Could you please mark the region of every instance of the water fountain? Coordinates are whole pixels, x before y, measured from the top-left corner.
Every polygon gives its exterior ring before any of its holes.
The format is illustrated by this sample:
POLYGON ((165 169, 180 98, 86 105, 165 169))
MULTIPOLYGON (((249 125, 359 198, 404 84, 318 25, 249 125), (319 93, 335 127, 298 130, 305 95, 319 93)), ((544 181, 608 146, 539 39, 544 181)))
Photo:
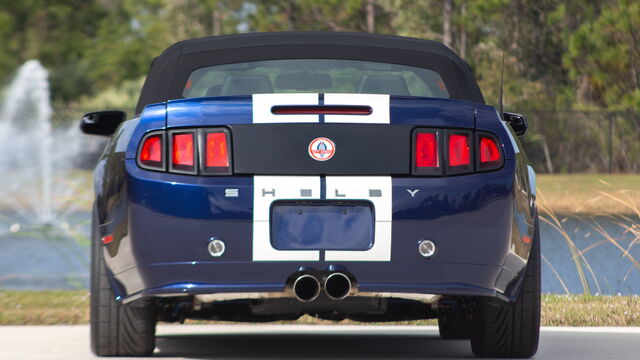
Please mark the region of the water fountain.
POLYGON ((72 166, 81 148, 83 136, 74 122, 66 126, 52 126, 52 111, 47 70, 36 60, 29 60, 19 68, 13 81, 4 93, 4 98, 0 105, 0 242, 6 250, 0 261, 0 288, 29 281, 31 276, 49 279, 57 278, 53 282, 64 283, 69 274, 62 274, 62 268, 71 266, 71 272, 80 272, 83 279, 87 270, 87 263, 85 254, 89 215, 84 204, 78 198, 78 189, 86 190, 87 186, 81 185, 83 178, 72 166), (51 259, 46 259, 47 252, 51 259))
POLYGON ((0 181, 1 192, 2 198, 14 193, 23 185, 26 179, 40 183, 37 190, 32 188, 27 192, 21 192, 19 196, 29 198, 29 204, 38 222, 43 223, 48 223, 52 222, 51 185, 52 158, 51 153, 51 127, 50 120, 52 112, 49 97, 48 71, 36 60, 29 60, 19 70, 15 79, 9 88, 0 112, 0 150, 5 156, 0 157, 0 173, 5 174, 0 181))

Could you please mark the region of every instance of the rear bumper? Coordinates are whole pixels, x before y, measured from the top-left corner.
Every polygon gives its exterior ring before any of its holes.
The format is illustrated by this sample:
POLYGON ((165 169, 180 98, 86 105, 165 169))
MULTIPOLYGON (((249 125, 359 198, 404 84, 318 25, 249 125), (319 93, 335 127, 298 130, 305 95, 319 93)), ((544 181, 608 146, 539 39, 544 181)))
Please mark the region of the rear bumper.
POLYGON ((249 177, 228 177, 206 178, 148 172, 140 169, 131 160, 127 160, 127 205, 119 209, 125 214, 110 214, 110 219, 122 219, 103 226, 102 232, 119 234, 105 249, 106 261, 115 281, 115 292, 126 301, 146 296, 178 296, 202 294, 249 293, 284 293, 288 276, 303 268, 323 271, 331 267, 340 267, 354 276, 360 293, 402 293, 500 297, 505 300, 513 299, 516 293, 519 277, 526 263, 529 248, 514 244, 520 236, 512 236, 518 223, 514 218, 514 161, 508 160, 502 169, 494 172, 443 178, 391 178, 393 196, 392 205, 390 260, 386 261, 326 261, 322 253, 317 261, 256 261, 252 258, 254 225, 253 212, 253 198, 225 198, 225 189, 231 187, 239 189, 240 193, 253 193, 253 179, 249 177), (207 244, 212 236, 223 239, 227 245, 226 253, 220 258, 212 258, 207 251, 207 244), (417 244, 420 239, 430 239, 437 244, 437 254, 427 260, 419 255, 417 244), (420 190, 413 196, 406 190, 420 190))
MULTIPOLYGON (((369 293, 431 294, 435 295, 484 296, 497 297, 507 301, 511 298, 499 289, 508 285, 518 275, 498 266, 455 264, 399 264, 390 263, 386 264, 350 264, 341 268, 355 277, 357 281, 357 294, 363 296, 369 293), (400 274, 414 274, 406 278, 400 274), (379 275, 373 274, 373 267, 379 275)), ((262 294, 266 297, 282 295, 287 296, 285 279, 300 269, 293 265, 273 264, 177 264, 158 264, 130 270, 130 274, 120 274, 121 277, 147 275, 149 283, 166 284, 145 289, 125 297, 125 301, 131 301, 145 296, 166 297, 208 294, 219 294, 228 297, 238 293, 249 294, 262 294), (251 280, 253 283, 239 283, 232 280, 251 280), (246 272, 252 273, 250 277, 240 275, 246 272), (231 273, 237 276, 224 276, 231 273), (185 283, 185 279, 194 279, 185 283)), ((304 269, 313 270, 325 270, 308 264, 304 269)))

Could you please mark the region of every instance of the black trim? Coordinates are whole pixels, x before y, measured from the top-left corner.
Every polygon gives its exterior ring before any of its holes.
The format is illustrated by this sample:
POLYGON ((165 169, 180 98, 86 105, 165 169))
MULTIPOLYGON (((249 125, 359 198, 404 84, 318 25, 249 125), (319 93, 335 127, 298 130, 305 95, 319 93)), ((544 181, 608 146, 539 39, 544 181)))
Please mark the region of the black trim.
POLYGON ((138 145, 138 148, 136 152, 136 161, 139 167, 147 170, 156 171, 166 171, 166 159, 167 155, 166 148, 166 137, 164 131, 152 131, 145 134, 138 145), (161 140, 161 160, 160 164, 156 165, 143 164, 140 160, 140 154, 142 150, 144 142, 151 136, 160 136, 161 140))
POLYGON ((413 126, 408 125, 335 123, 271 123, 267 124, 229 124, 233 137, 234 174, 267 175, 409 175, 411 171, 411 157, 409 143, 413 126), (308 149, 310 142, 319 137, 326 137, 335 143, 335 151, 334 156, 325 161, 318 161, 309 156, 308 149))

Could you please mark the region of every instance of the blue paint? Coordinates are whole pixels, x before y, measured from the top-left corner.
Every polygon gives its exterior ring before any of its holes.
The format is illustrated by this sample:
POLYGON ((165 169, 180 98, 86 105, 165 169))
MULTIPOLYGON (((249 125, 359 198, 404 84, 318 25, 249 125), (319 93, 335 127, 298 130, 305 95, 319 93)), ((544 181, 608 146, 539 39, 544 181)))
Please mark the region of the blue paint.
POLYGON ((226 97, 204 98, 195 98, 175 100, 167 102, 167 116, 168 120, 167 125, 170 127, 195 126, 196 127, 203 126, 237 124, 248 124, 252 123, 252 107, 251 96, 224 96, 226 97))
POLYGON ((140 141, 147 132, 155 130, 161 130, 166 128, 166 104, 162 103, 158 104, 154 104, 146 106, 140 117, 135 124, 135 128, 130 137, 130 141, 126 149, 125 158, 130 159, 135 159, 140 141))
POLYGON ((390 96, 390 116, 392 124, 421 125, 428 124, 432 127, 459 128, 474 128, 474 103, 468 101, 448 99, 427 98, 415 97, 390 96))

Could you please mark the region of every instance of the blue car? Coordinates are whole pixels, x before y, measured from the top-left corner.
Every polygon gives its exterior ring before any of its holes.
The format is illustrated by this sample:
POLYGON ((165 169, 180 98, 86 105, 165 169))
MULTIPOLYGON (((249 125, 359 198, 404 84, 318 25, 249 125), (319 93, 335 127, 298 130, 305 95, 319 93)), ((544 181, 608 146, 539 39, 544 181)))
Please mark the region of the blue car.
POLYGON ((80 126, 85 133, 111 137, 95 168, 95 199, 92 230, 91 301, 91 349, 100 356, 144 356, 154 352, 156 323, 198 319, 247 322, 294 320, 306 314, 322 319, 373 322, 437 318, 442 338, 470 340, 475 356, 529 358, 537 351, 540 321, 540 246, 534 175, 517 137, 526 133, 527 121, 520 114, 500 113, 486 103, 467 63, 441 43, 411 38, 353 33, 285 32, 232 35, 189 40, 174 44, 153 60, 133 118, 118 110, 87 113, 80 126))

